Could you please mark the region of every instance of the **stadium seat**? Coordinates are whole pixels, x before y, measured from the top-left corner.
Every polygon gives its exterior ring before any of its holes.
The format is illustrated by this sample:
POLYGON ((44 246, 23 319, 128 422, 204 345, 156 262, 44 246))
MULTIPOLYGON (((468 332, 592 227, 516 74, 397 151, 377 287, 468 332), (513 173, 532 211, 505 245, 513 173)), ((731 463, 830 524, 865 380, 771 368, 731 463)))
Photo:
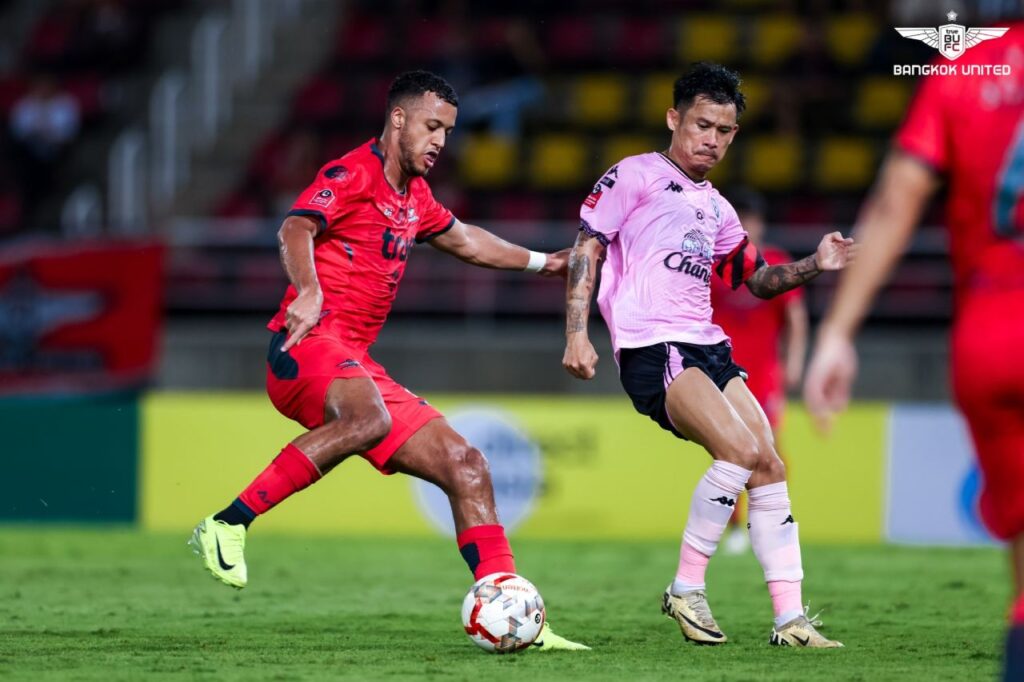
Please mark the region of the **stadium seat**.
POLYGON ((316 124, 328 124, 342 116, 345 103, 345 95, 342 79, 328 74, 319 74, 310 79, 297 94, 293 101, 293 116, 299 123, 316 124))
POLYGON ((489 201, 486 213, 490 219, 506 221, 535 221, 547 219, 547 207, 543 197, 535 192, 512 191, 500 194, 489 201))
POLYGON ((654 128, 665 126, 665 112, 673 106, 673 86, 678 74, 668 72, 664 72, 644 77, 641 83, 638 104, 639 109, 638 114, 640 124, 654 128))
POLYGON ((103 114, 103 90, 104 84, 102 78, 96 73, 85 73, 66 79, 63 85, 66 92, 75 98, 79 106, 82 118, 87 122, 95 120, 103 114))
POLYGON ((375 16, 355 15, 342 20, 337 41, 337 54, 342 64, 353 61, 363 61, 368 62, 386 58, 390 53, 393 47, 393 33, 383 18, 375 16))
POLYGON ((456 30, 449 20, 436 18, 422 18, 412 22, 407 29, 406 38, 403 42, 405 57, 412 63, 425 63, 436 58, 443 53, 452 40, 456 30))
POLYGON ((727 14, 697 14, 688 17, 680 22, 678 33, 678 56, 687 63, 699 60, 708 60, 727 63, 736 61, 739 33, 736 21, 727 14))
POLYGON ((642 18, 625 17, 616 22, 611 51, 617 62, 634 66, 657 65, 667 57, 667 37, 663 21, 653 18, 642 18))
POLYGON ((612 73, 596 73, 583 75, 577 78, 572 89, 572 119, 576 123, 592 127, 610 126, 622 122, 625 117, 628 98, 628 87, 624 76, 612 73))
POLYGON ((910 82, 890 77, 869 77, 864 79, 858 88, 854 109, 855 121, 859 127, 870 129, 889 129, 895 127, 902 119, 910 97, 912 87, 910 82))
POLYGON ((547 189, 570 189, 578 187, 582 189, 588 187, 587 173, 592 167, 587 145, 582 137, 576 135, 552 133, 538 136, 533 141, 530 158, 528 183, 533 187, 547 189))
POLYGON ((13 106, 28 89, 29 85, 28 81, 25 77, 16 74, 0 77, 0 114, 5 122, 8 115, 13 106))
POLYGON ((481 134, 477 134, 468 137, 459 153, 460 177, 467 186, 490 188, 506 186, 517 179, 518 159, 518 148, 515 140, 503 137, 481 134))
POLYGON ((798 47, 802 28, 800 22, 794 16, 779 14, 754 19, 751 26, 752 35, 748 45, 750 60, 759 68, 770 68, 778 65, 790 57, 798 47))
POLYGON ((755 120, 764 115, 766 109, 770 103, 772 95, 770 83, 764 78, 755 76, 751 77, 743 77, 740 88, 745 97, 746 108, 741 120, 745 123, 755 120))
POLYGON ((576 64, 591 61, 596 53, 596 30, 593 20, 588 16, 568 15, 551 20, 544 35, 544 48, 548 57, 553 63, 566 64, 576 64))
POLYGON ((819 147, 814 170, 814 184, 822 190, 845 191, 865 189, 869 184, 875 170, 876 156, 875 146, 870 140, 862 138, 831 137, 824 140, 819 147))
POLYGON ((662 150, 668 146, 669 134, 667 130, 660 140, 655 136, 629 134, 610 137, 605 143, 597 169, 592 174, 595 182, 606 170, 626 157, 655 151, 662 150))
POLYGON ((879 28, 876 22, 868 15, 862 14, 835 15, 828 20, 827 30, 827 44, 833 58, 839 63, 848 67, 856 67, 862 65, 878 34, 879 28))
MULTIPOLYGON (((747 143, 743 149, 745 153, 743 166, 745 183, 762 190, 777 190, 790 189, 801 181, 802 159, 801 141, 795 137, 780 135, 774 136, 766 135, 755 138, 747 143)), ((734 153, 740 150, 734 149, 729 153, 734 153)))

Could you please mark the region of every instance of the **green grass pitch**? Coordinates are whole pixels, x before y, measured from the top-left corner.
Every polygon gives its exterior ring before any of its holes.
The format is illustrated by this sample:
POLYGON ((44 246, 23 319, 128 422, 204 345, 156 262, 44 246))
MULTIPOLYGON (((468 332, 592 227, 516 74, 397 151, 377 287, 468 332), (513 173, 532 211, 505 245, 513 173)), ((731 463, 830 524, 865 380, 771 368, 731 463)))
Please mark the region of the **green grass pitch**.
POLYGON ((709 595, 716 617, 732 641, 722 647, 699 647, 684 643, 674 622, 659 614, 659 596, 674 570, 678 547, 673 542, 595 542, 513 541, 520 571, 540 587, 556 630, 594 646, 593 652, 494 656, 477 649, 460 630, 459 605, 472 581, 453 544, 444 540, 358 539, 277 536, 253 530, 249 540, 250 586, 239 593, 211 580, 185 546, 188 528, 177 536, 98 530, 44 530, 24 527, 0 529, 0 678, 34 680, 317 680, 321 679, 606 680, 992 680, 998 674, 1008 593, 1008 572, 1003 554, 995 549, 952 550, 881 547, 804 547, 805 593, 813 610, 824 607, 825 633, 847 643, 840 651, 801 651, 768 647, 771 607, 754 557, 715 556, 709 570, 709 595))

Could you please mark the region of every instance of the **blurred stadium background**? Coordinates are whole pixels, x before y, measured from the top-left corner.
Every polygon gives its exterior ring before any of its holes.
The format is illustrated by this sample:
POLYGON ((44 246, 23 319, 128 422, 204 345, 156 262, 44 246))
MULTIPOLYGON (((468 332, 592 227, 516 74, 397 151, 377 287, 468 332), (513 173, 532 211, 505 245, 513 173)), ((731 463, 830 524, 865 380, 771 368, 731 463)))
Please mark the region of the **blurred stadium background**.
MULTIPOLYGON (((278 415, 262 393, 268 321, 286 285, 274 238, 284 212, 322 163, 380 133, 388 84, 400 70, 428 67, 450 80, 462 97, 457 131, 429 179, 436 195, 459 216, 536 250, 557 250, 573 243, 580 203, 603 170, 625 155, 666 147, 665 114, 674 78, 691 61, 710 58, 740 70, 749 107, 728 158, 710 177, 725 195, 742 184, 767 195, 770 240, 800 257, 811 252, 824 231, 849 228, 914 88, 914 79, 892 76, 893 64, 926 64, 935 50, 897 35, 893 26, 936 26, 954 9, 966 26, 982 24, 1015 3, 916 0, 524 1, 511 4, 461 1, 197 0, 0 0, 0 409, 5 487, 0 522, 114 522, 185 535, 195 521, 231 498, 299 428, 278 415)), ((650 494, 670 476, 686 492, 706 465, 705 455, 658 432, 621 397, 604 327, 593 323, 602 359, 595 382, 575 382, 561 368, 564 288, 560 282, 474 269, 423 246, 416 251, 374 356, 400 381, 459 416, 491 459, 512 462, 496 485, 516 511, 524 538, 677 538, 689 495, 650 494)), ((810 543, 988 544, 973 509, 978 486, 964 429, 949 404, 946 357, 952 295, 940 201, 935 203, 902 266, 875 308, 860 343, 859 400, 828 438, 816 433, 793 395, 783 437, 804 537, 810 543)), ((296 532, 431 536, 429 493, 351 463, 265 520, 260 526, 296 532)), ((812 324, 829 298, 835 278, 820 277, 807 288, 812 324)))

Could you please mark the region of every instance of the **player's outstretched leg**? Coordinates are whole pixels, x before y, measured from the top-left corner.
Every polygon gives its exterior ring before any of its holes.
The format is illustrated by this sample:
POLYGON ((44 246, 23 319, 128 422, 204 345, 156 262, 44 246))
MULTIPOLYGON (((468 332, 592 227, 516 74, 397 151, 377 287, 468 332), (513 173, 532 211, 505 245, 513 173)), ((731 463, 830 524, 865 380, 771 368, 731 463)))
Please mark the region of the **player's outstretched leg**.
POLYGON ((705 591, 705 572, 711 556, 715 553, 734 510, 737 498, 746 486, 758 457, 756 443, 715 384, 699 367, 689 367, 678 374, 667 389, 665 407, 675 431, 706 448, 715 460, 694 491, 684 533, 677 573, 662 599, 662 612, 675 619, 685 639, 704 644, 719 644, 728 640, 711 614, 705 591))
POLYGON ((662 602, 662 613, 676 620, 685 639, 702 644, 718 644, 726 642, 728 638, 720 629, 712 614, 706 597, 705 572, 710 558, 715 552, 731 516, 738 496, 751 475, 751 470, 723 461, 715 461, 698 483, 692 497, 689 515, 684 532, 676 578, 666 589, 662 602))
POLYGON ((230 586, 240 589, 246 586, 248 577, 244 551, 248 527, 257 516, 265 513, 290 496, 314 483, 352 452, 360 452, 371 448, 385 438, 391 427, 390 417, 372 380, 366 378, 334 379, 327 392, 323 412, 325 423, 294 440, 223 510, 204 519, 196 526, 188 544, 201 559, 214 578, 230 586))
POLYGON ((837 648, 843 645, 821 635, 816 628, 822 624, 814 617, 807 617, 801 594, 803 574, 797 523, 792 515, 784 464, 775 452, 771 429, 763 412, 741 379, 732 379, 723 393, 755 439, 758 457, 748 484, 748 513, 751 547, 763 569, 774 612, 774 625, 768 641, 773 645, 815 648, 837 648))
MULTIPOLYGON (((480 451, 472 446, 443 419, 434 419, 423 426, 398 449, 388 462, 391 469, 434 483, 448 495, 452 509, 460 553, 476 579, 498 572, 516 573, 514 557, 503 527, 498 522, 490 473, 486 459, 480 451)), ((541 651, 564 650, 588 650, 586 646, 568 640, 554 633, 546 622, 532 648, 541 651)))

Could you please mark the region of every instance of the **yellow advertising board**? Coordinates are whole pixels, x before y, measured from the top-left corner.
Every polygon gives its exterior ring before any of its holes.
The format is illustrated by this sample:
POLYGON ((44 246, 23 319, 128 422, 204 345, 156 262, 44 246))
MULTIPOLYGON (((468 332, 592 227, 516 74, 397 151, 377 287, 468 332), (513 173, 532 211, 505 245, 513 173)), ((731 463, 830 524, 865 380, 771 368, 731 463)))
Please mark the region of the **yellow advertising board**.
MULTIPOLYGON (((530 489, 525 517, 513 534, 519 537, 574 538, 675 538, 681 534, 694 486, 711 461, 702 448, 675 438, 634 412, 626 397, 524 396, 476 395, 432 397, 432 403, 448 414, 457 415, 482 407, 514 424, 540 453, 537 485, 530 489)), ((226 505, 302 428, 280 416, 262 393, 151 393, 142 408, 140 518, 144 528, 188 532, 200 518, 226 505)), ((876 542, 882 537, 886 405, 859 404, 844 415, 827 439, 814 433, 807 415, 795 406, 788 409, 781 448, 789 466, 791 497, 803 540, 825 542, 876 542)), ((381 475, 359 458, 352 457, 311 488, 290 499, 258 522, 261 531, 401 536, 439 533, 425 515, 411 478, 381 475)))

